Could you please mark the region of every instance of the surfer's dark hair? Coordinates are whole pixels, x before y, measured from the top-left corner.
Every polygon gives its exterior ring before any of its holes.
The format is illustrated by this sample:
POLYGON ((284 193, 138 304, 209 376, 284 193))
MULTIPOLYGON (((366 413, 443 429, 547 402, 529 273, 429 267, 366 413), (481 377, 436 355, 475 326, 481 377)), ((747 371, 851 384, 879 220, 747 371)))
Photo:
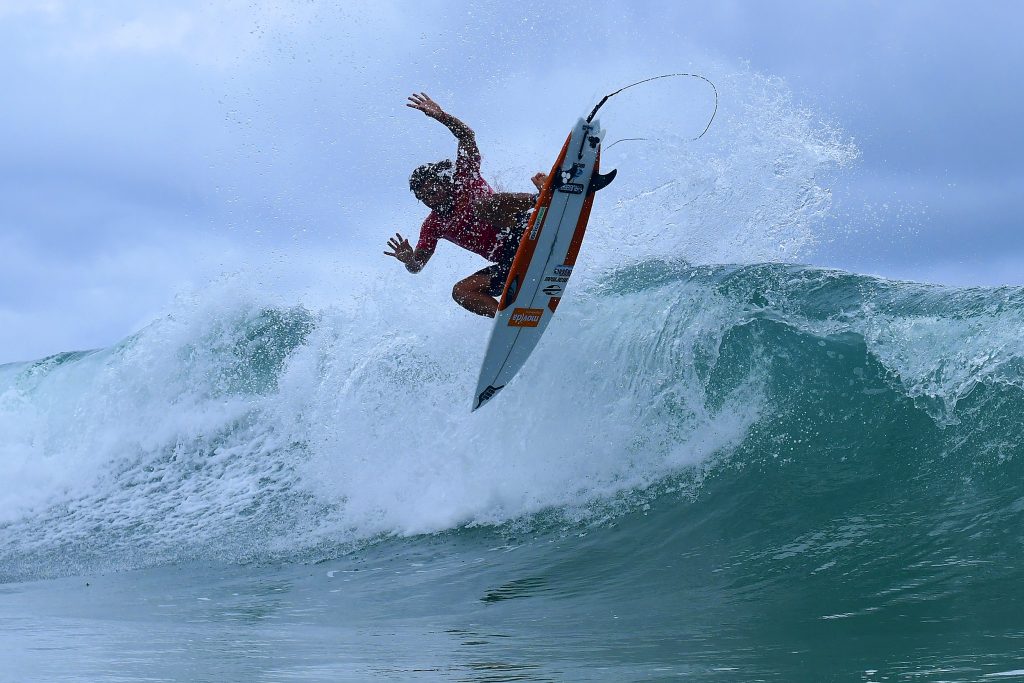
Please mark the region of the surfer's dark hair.
POLYGON ((451 182, 454 168, 453 163, 449 158, 441 161, 424 164, 416 168, 412 173, 409 180, 410 190, 415 191, 429 181, 435 180, 451 182))

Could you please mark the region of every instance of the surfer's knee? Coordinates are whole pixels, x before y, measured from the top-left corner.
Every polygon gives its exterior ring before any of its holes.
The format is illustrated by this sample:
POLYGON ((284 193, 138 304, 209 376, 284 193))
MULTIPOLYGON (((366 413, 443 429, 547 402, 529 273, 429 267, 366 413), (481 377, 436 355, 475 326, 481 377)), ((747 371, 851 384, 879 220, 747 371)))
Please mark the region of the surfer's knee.
POLYGON ((489 317, 494 317, 498 306, 498 301, 489 293, 488 289, 490 280, 486 274, 475 274, 457 283, 452 290, 452 297, 460 306, 476 314, 489 317))
POLYGON ((473 298, 481 294, 487 294, 487 289, 490 283, 489 274, 483 273, 476 273, 459 281, 453 286, 452 293, 452 297, 455 301, 460 303, 473 298))
POLYGON ((452 289, 452 298, 461 305, 474 294, 475 287, 473 287, 472 278, 466 278, 456 283, 452 289))

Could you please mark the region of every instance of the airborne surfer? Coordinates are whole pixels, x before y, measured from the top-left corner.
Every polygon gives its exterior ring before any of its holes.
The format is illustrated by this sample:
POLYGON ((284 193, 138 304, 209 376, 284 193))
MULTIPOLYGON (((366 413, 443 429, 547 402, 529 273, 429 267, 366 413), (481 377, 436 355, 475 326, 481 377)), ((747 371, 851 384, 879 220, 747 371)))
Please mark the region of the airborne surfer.
MULTIPOLYGON (((530 211, 536 200, 536 195, 529 193, 495 193, 480 174, 481 157, 473 130, 460 120, 445 111, 424 92, 409 96, 407 106, 420 111, 446 126, 458 140, 456 161, 444 160, 419 166, 410 174, 410 189, 431 211, 421 226, 417 244, 414 250, 408 240, 398 233, 388 240, 389 251, 383 253, 402 262, 410 273, 418 273, 433 255, 439 239, 445 239, 488 260, 492 264, 455 283, 452 293, 454 300, 470 312, 494 318, 498 305, 497 297, 501 295, 519 244, 530 211)), ((540 192, 547 175, 538 172, 531 180, 540 192)))

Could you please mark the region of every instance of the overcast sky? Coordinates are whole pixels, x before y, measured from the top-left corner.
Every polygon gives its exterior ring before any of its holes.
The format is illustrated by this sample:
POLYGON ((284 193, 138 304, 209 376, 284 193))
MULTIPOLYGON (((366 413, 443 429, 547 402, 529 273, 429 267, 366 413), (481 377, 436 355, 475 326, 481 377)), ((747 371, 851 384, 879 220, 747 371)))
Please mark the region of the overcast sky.
MULTIPOLYGON (((409 92, 424 90, 475 128, 485 156, 485 175, 506 189, 527 190, 529 173, 547 165, 573 120, 611 89, 648 76, 675 71, 701 72, 719 79, 722 122, 744 117, 735 84, 765 78, 792 95, 792 106, 835 130, 859 151, 856 161, 829 175, 833 206, 801 261, 870 273, 958 284, 1024 284, 1023 161, 1024 6, 1016 2, 595 2, 590 17, 551 2, 321 2, 317 0, 130 1, 0 0, 0 125, 0 363, 115 343, 164 311, 177 292, 271 261, 298 262, 312 254, 341 269, 355 260, 394 270, 380 255, 386 235, 398 228, 414 235, 425 213, 406 189, 411 167, 452 153, 449 135, 403 105, 409 92)), ((604 113, 606 126, 627 136, 671 124, 698 133, 710 102, 696 84, 665 91, 679 106, 643 121, 643 98, 604 113)))

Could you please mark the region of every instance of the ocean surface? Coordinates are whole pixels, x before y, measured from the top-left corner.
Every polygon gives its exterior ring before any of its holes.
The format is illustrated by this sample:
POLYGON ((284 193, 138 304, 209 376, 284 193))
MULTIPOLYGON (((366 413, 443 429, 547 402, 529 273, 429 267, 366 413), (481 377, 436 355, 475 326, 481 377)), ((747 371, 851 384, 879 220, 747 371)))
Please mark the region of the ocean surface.
POLYGON ((487 326, 452 305, 427 307, 415 300, 396 315, 379 296, 349 296, 333 307, 271 306, 232 288, 179 299, 166 314, 114 347, 0 366, 0 681, 565 681, 1024 681, 1024 288, 953 289, 780 263, 696 266, 681 259, 644 258, 582 279, 519 377, 482 411, 469 411, 487 326))

